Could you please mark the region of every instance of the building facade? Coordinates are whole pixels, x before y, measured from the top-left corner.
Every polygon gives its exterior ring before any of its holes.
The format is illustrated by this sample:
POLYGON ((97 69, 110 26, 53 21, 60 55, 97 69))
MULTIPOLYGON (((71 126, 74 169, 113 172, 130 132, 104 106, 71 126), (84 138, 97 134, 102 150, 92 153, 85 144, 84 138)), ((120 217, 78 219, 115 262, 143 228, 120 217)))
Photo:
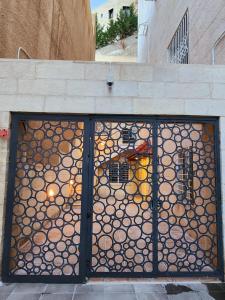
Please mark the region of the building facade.
POLYGON ((177 0, 165 1, 161 0, 151 1, 139 0, 139 62, 148 62, 152 64, 179 63, 202 64, 225 64, 225 29, 224 25, 225 15, 225 8, 223 0, 214 1, 212 0, 201 1, 189 0, 185 1, 181 0, 177 0))
POLYGON ((95 54, 95 44, 91 16, 89 0, 81 0, 77 1, 71 0, 50 0, 46 1, 38 0, 0 0, 0 7, 1 14, 0 23, 0 58, 16 58, 20 55, 20 58, 47 59, 76 60, 94 60, 95 54))
POLYGON ((1 60, 0 65, 0 125, 1 129, 0 148, 0 179, 1 255, 3 263, 2 276, 5 281, 83 282, 86 277, 146 277, 179 276, 183 277, 210 276, 224 278, 223 260, 225 243, 222 232, 224 228, 225 188, 224 166, 225 160, 225 101, 224 94, 225 66, 181 65, 153 66, 145 64, 118 64, 51 61, 29 61, 1 60), (113 86, 108 84, 109 73, 113 86), (10 131, 10 137, 2 133, 10 131))
POLYGON ((130 6, 133 4, 137 7, 137 0, 109 0, 104 4, 102 5, 93 11, 94 14, 96 14, 96 16, 100 25, 106 27, 107 27, 111 19, 112 20, 116 20, 118 13, 119 15, 120 10, 122 10, 128 13, 129 13, 130 6))

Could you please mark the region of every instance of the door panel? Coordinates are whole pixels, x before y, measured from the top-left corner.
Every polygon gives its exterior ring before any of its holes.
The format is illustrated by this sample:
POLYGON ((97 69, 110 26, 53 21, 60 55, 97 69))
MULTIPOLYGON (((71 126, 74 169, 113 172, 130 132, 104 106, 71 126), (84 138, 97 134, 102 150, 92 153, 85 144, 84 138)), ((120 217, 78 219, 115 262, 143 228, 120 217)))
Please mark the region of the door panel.
POLYGON ((213 272, 218 268, 217 232, 217 222, 216 209, 217 203, 215 181, 215 158, 214 125, 205 123, 171 123, 160 124, 158 131, 158 198, 160 202, 158 216, 158 266, 160 272, 213 272))
POLYGON ((94 172, 93 205, 92 250, 91 271, 95 273, 104 272, 114 272, 118 273, 129 272, 152 272, 153 268, 152 211, 152 153, 152 125, 144 122, 111 122, 97 121, 95 125, 94 148, 94 172))
POLYGON ((84 121, 58 121, 36 120, 27 120, 18 122, 18 136, 16 160, 16 171, 11 236, 9 267, 10 274, 15 275, 19 275, 48 276, 53 275, 78 276, 80 272, 80 267, 79 263, 80 255, 80 239, 82 191, 83 149, 84 127, 84 121))

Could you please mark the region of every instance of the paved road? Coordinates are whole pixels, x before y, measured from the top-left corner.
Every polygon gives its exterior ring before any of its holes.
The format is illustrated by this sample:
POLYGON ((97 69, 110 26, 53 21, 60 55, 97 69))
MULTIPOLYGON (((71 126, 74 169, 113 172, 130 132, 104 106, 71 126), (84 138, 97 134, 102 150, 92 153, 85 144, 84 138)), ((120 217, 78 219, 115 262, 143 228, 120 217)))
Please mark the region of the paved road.
POLYGON ((172 283, 158 284, 149 282, 141 283, 110 283, 108 282, 104 283, 100 282, 96 283, 91 282, 85 285, 61 284, 32 284, 28 283, 18 284, 0 284, 0 300, 90 300, 168 300, 225 300, 225 284, 219 283, 206 284, 196 283, 172 283))

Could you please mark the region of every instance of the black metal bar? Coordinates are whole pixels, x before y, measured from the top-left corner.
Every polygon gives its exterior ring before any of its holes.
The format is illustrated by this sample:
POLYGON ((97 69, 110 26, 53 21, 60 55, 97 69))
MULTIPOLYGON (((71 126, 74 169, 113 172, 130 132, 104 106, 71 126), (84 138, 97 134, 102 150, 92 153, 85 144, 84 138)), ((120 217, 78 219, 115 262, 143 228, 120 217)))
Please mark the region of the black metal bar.
POLYGON ((166 116, 162 115, 136 115, 138 114, 131 115, 117 114, 119 115, 107 114, 102 115, 96 114, 98 115, 92 114, 89 115, 85 114, 53 114, 21 113, 13 113, 12 116, 16 117, 20 120, 47 120, 45 121, 52 120, 70 120, 70 121, 74 119, 79 120, 83 120, 85 116, 89 116, 91 118, 95 118, 93 119, 98 120, 119 121, 130 120, 130 122, 138 121, 142 122, 146 121, 146 122, 158 120, 162 122, 169 122, 178 123, 181 121, 187 123, 191 121, 192 122, 202 123, 201 122, 207 123, 211 123, 218 120, 218 117, 210 116, 211 117, 203 116, 199 116, 183 115, 179 116, 175 115, 166 116))
POLYGON ((2 272, 2 277, 4 281, 8 281, 10 277, 9 274, 9 258, 11 242, 12 219, 12 215, 14 198, 14 191, 16 172, 16 155, 17 149, 18 129, 18 125, 19 119, 17 116, 13 115, 12 116, 11 131, 10 150, 8 168, 8 177, 7 194, 6 209, 4 229, 3 251, 2 272))
POLYGON ((153 225, 152 237, 153 239, 153 271, 156 275, 158 272, 158 123, 154 121, 153 126, 153 172, 152 176, 153 184, 152 190, 153 204, 152 210, 153 220, 152 219, 153 225))
POLYGON ((89 132, 89 142, 90 140, 89 147, 89 162, 88 177, 89 175, 88 182, 88 199, 87 197, 88 203, 88 208, 87 233, 88 235, 87 246, 86 275, 88 277, 89 277, 91 273, 92 255, 92 232, 93 212, 93 191, 94 165, 94 151, 95 131, 95 121, 96 120, 91 117, 89 119, 90 123, 89 132))
POLYGON ((220 148, 220 144, 219 125, 219 121, 215 121, 217 122, 214 122, 215 129, 214 138, 215 158, 215 168, 216 174, 215 178, 216 190, 216 204, 217 202, 216 208, 217 230, 217 240, 218 244, 217 248, 218 254, 218 264, 221 275, 220 275, 223 281, 224 281, 224 252, 223 245, 224 237, 222 221, 223 220, 222 215, 222 211, 221 190, 221 171, 220 148))
POLYGON ((20 120, 30 120, 28 121, 36 120, 55 121, 67 120, 68 121, 80 120, 81 121, 85 119, 83 118, 88 116, 85 114, 56 114, 30 113, 13 113, 12 115, 20 120))
POLYGON ((85 123, 84 130, 84 135, 83 160, 82 181, 82 204, 81 219, 80 250, 80 271, 81 281, 85 283, 86 272, 87 250, 87 246, 86 246, 88 241, 87 230, 88 217, 89 183, 89 159, 90 138, 89 140, 90 132, 90 123, 88 118, 85 118, 84 125, 85 123))

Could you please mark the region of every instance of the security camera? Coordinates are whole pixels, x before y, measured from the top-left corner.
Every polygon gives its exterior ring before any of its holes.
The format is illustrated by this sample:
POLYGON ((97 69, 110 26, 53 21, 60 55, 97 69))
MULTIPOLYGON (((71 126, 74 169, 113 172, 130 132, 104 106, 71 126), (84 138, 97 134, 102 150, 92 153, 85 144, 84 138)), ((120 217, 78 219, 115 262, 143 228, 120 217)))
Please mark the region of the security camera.
POLYGON ((109 89, 111 89, 114 83, 113 74, 111 64, 110 62, 109 66, 109 70, 107 76, 107 81, 106 82, 109 89))
POLYGON ((107 84, 110 89, 113 85, 114 83, 114 82, 109 80, 107 80, 107 84))

